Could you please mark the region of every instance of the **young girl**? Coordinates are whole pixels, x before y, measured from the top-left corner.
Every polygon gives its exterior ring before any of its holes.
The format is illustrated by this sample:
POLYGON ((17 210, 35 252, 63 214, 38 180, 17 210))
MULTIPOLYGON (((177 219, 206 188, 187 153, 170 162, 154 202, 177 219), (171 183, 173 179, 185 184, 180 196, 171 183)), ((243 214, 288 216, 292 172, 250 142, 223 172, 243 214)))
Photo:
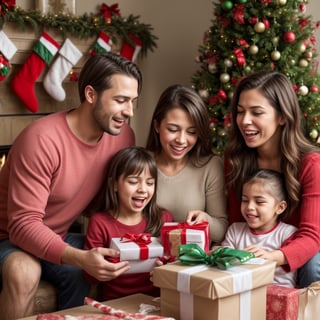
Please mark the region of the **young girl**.
POLYGON ((243 221, 240 210, 240 193, 238 188, 242 185, 243 179, 259 168, 266 168, 275 170, 284 174, 286 187, 288 195, 288 209, 290 213, 285 222, 296 226, 298 229, 290 240, 278 250, 273 251, 274 260, 288 270, 292 271, 298 269, 298 283, 300 287, 306 287, 312 282, 320 280, 320 186, 320 157, 319 148, 315 147, 305 138, 302 126, 301 113, 297 97, 288 78, 280 72, 273 71, 255 73, 242 78, 238 83, 233 96, 231 118, 231 130, 227 147, 225 151, 226 175, 228 194, 229 222, 243 221))
MULTIPOLYGON (((167 211, 160 209, 156 203, 157 167, 154 158, 143 147, 130 147, 121 150, 111 160, 107 175, 107 181, 106 202, 105 211, 96 213, 91 217, 87 231, 85 249, 101 247, 109 247, 112 238, 121 237, 127 233, 136 234, 145 233, 149 233, 153 236, 159 236, 161 227, 164 222, 170 222, 173 220, 171 214, 167 211)), ((137 293, 142 293, 155 296, 159 295, 158 288, 155 288, 150 280, 150 273, 138 273, 136 274, 122 274, 112 280, 108 281, 102 283, 102 296, 103 300, 113 299, 137 293)), ((86 277, 92 285, 99 282, 86 274, 86 277)))
MULTIPOLYGON (((245 180, 242 188, 241 205, 241 213, 246 222, 235 222, 228 228, 225 239, 222 243, 222 246, 226 246, 241 250, 245 250, 254 253, 256 257, 273 260, 271 251, 278 250, 285 241, 295 232, 297 228, 291 225, 283 223, 281 220, 287 215, 287 196, 283 177, 280 173, 273 170, 261 169, 245 180)), ((283 286, 292 287, 296 287, 296 272, 285 272, 282 267, 278 266, 275 273, 274 283, 283 286)))

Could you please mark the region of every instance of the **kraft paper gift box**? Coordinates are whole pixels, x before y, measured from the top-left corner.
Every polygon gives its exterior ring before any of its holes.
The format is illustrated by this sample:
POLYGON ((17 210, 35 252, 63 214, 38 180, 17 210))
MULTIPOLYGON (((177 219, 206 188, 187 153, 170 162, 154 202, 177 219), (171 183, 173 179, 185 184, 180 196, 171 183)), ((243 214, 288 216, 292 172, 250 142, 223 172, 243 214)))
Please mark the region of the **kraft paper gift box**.
POLYGON ((194 266, 187 266, 179 262, 171 263, 155 268, 153 274, 153 281, 155 286, 160 287, 161 293, 160 301, 161 315, 167 316, 171 316, 178 320, 262 320, 266 319, 266 291, 267 285, 272 283, 276 264, 275 262, 261 259, 252 259, 248 263, 225 270, 203 264, 194 266))
POLYGON ((300 289, 301 291, 299 298, 299 320, 312 320, 319 319, 320 311, 320 281, 317 281, 312 283, 306 288, 300 289))
POLYGON ((159 238, 155 237, 150 237, 151 242, 149 244, 138 242, 140 241, 135 242, 134 240, 130 241, 128 240, 124 241, 124 237, 118 238, 112 238, 110 248, 120 251, 120 261, 129 261, 130 269, 125 273, 141 273, 148 272, 152 271, 156 264, 156 260, 163 256, 163 247, 159 238))
POLYGON ((185 222, 180 223, 178 222, 167 222, 162 226, 161 233, 161 240, 164 247, 164 254, 171 256, 178 256, 179 245, 182 244, 192 244, 190 243, 198 244, 206 253, 209 249, 210 243, 209 222, 203 222, 191 225, 185 222))
POLYGON ((298 320, 299 301, 300 289, 294 288, 290 288, 282 286, 271 284, 273 285, 268 285, 267 290, 267 320, 283 320, 285 314, 285 320, 298 320))

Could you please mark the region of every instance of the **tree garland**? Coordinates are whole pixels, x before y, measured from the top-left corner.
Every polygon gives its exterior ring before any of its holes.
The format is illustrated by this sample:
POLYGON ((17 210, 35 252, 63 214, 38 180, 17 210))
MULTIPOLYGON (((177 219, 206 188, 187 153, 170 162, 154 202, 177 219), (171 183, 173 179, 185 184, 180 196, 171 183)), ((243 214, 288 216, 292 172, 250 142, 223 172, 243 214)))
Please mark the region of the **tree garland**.
POLYGON ((30 10, 26 11, 15 5, 15 1, 11 0, 0 0, 0 30, 5 22, 10 22, 17 23, 23 29, 30 26, 35 30, 46 27, 55 29, 59 33, 63 35, 70 34, 81 39, 84 39, 96 36, 102 31, 108 33, 116 44, 118 36, 135 47, 129 35, 132 33, 143 43, 140 53, 141 57, 145 57, 148 51, 153 51, 157 47, 156 43, 157 37, 152 34, 153 26, 139 22, 139 16, 130 15, 125 18, 121 17, 117 4, 110 6, 103 3, 98 14, 91 13, 78 16, 63 13, 51 14, 53 13, 44 14, 37 10, 30 10))

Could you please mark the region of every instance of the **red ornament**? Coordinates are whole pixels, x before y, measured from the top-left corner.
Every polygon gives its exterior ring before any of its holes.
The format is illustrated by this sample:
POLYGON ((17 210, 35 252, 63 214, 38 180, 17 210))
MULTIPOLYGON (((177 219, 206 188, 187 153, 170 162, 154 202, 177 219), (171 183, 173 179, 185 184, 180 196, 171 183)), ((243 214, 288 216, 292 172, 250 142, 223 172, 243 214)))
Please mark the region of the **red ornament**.
POLYGON ((319 92, 319 90, 318 86, 315 86, 315 85, 311 87, 311 92, 319 92))
POLYGON ((288 43, 294 42, 296 38, 295 35, 292 31, 287 31, 289 32, 285 32, 283 36, 283 40, 288 43))
POLYGON ((226 100, 227 98, 226 92, 222 89, 221 88, 218 92, 218 95, 221 100, 226 100))
POLYGON ((316 115, 314 118, 313 116, 313 121, 316 122, 318 121, 318 117, 316 115))

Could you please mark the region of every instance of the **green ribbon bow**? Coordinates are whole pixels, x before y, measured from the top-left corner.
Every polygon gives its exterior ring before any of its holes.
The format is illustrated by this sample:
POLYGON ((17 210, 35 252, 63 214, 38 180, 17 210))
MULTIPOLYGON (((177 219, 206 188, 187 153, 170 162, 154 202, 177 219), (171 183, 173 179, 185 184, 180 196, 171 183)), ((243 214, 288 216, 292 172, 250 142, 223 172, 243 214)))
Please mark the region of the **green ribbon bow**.
POLYGON ((192 265, 203 264, 214 265, 221 269, 225 270, 233 266, 239 265, 255 257, 256 256, 252 253, 241 250, 238 250, 226 247, 220 247, 215 250, 210 254, 206 254, 200 246, 196 244, 184 244, 179 246, 179 259, 183 264, 192 265))

